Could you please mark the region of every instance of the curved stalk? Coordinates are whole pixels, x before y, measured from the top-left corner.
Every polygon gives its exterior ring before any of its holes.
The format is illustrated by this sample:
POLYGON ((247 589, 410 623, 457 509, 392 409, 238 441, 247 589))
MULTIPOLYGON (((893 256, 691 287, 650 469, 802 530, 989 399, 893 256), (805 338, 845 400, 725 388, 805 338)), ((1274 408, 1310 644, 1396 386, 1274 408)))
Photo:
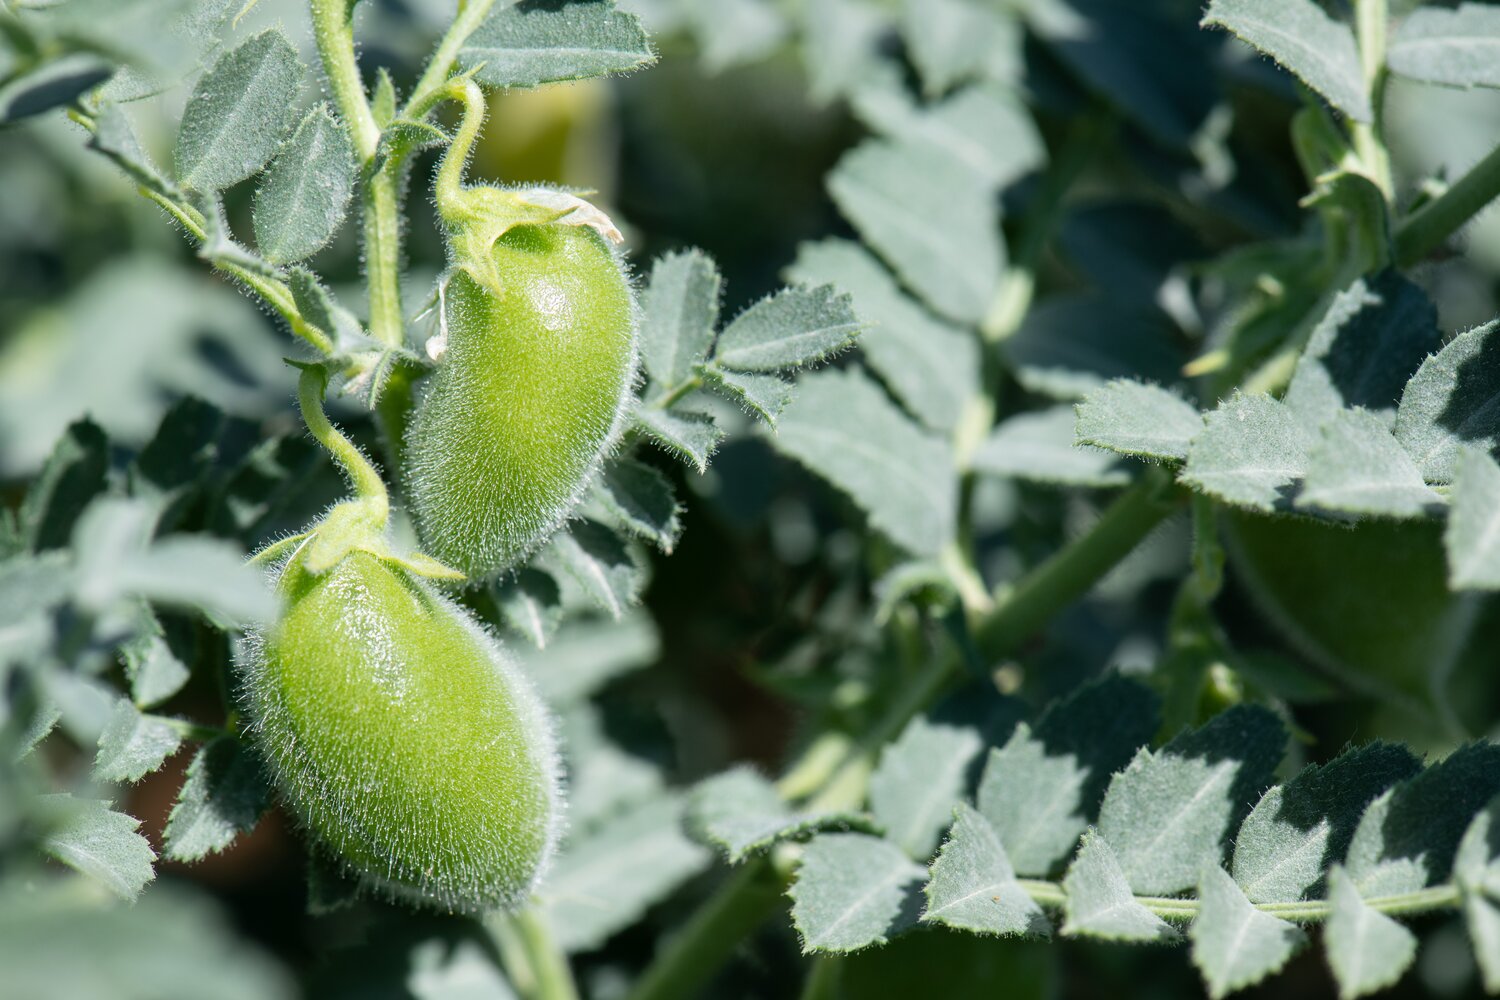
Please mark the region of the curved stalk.
POLYGON ((326 373, 320 366, 307 366, 302 369, 298 387, 298 399, 303 419, 311 434, 325 449, 344 472, 356 497, 369 503, 378 520, 383 521, 388 516, 389 504, 387 490, 379 473, 359 449, 329 421, 322 404, 326 387, 326 373))

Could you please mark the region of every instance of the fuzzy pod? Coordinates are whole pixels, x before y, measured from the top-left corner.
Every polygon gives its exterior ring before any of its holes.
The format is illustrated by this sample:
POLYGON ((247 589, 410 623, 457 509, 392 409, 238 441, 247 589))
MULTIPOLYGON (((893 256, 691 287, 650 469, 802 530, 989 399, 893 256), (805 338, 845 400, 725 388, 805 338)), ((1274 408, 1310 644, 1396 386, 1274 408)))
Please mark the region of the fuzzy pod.
POLYGON ((249 712, 269 767, 287 806, 319 843, 367 884, 400 900, 451 911, 472 912, 519 906, 527 899, 554 851, 561 829, 560 765, 549 715, 529 683, 493 638, 467 612, 438 594, 425 580, 366 551, 355 550, 324 574, 309 573, 299 553, 287 562, 278 584, 285 611, 274 625, 251 639, 244 677, 249 712))
POLYGON ((496 287, 480 282, 468 269, 457 268, 445 291, 445 345, 436 371, 427 379, 407 433, 405 478, 410 506, 427 553, 478 581, 491 578, 529 554, 565 520, 623 423, 635 376, 635 317, 631 286, 621 263, 602 236, 589 225, 529 224, 509 228, 493 243, 491 275, 496 287))

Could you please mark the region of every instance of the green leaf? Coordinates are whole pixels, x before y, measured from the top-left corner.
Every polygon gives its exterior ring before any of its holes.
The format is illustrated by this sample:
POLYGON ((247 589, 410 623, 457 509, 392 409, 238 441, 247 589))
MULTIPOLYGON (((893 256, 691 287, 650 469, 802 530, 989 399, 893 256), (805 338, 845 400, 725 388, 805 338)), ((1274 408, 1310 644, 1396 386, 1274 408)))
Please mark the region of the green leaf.
POLYGON ((1500 337, 1494 336, 1500 324, 1493 322, 1458 335, 1436 354, 1426 359, 1405 387, 1397 414, 1396 437, 1413 457, 1427 482, 1450 483, 1455 475, 1459 452, 1466 445, 1475 445, 1493 453, 1500 444, 1500 367, 1495 358, 1500 349, 1500 337))
POLYGON ((1420 81, 1457 87, 1500 87, 1500 12, 1488 4, 1462 3, 1455 9, 1434 7, 1418 8, 1404 18, 1389 45, 1387 63, 1392 72, 1420 81))
POLYGON ((1135 899, 1130 886, 1108 841, 1094 829, 1084 832, 1078 852, 1063 881, 1065 895, 1063 935, 1149 943, 1176 941, 1180 935, 1173 928, 1135 899))
POLYGON ((626 544, 611 530, 595 521, 584 520, 575 522, 555 536, 538 558, 541 567, 571 576, 590 598, 617 621, 637 599, 644 584, 644 568, 626 544))
POLYGON ((99 741, 93 771, 93 778, 99 781, 134 782, 158 768, 181 745, 181 737, 173 726, 158 717, 143 715, 129 699, 120 699, 99 741))
POLYGON ((80 516, 91 501, 105 490, 109 461, 109 443, 102 429, 86 418, 71 424, 54 446, 44 466, 30 484, 18 512, 18 526, 22 543, 28 551, 38 552, 65 547, 80 516))
POLYGON ((689 839, 682 830, 683 801, 677 796, 657 796, 633 805, 566 846, 551 869, 541 891, 541 905, 558 944, 570 953, 597 948, 616 932, 632 925, 653 905, 711 864, 711 852, 689 839))
POLYGON ((137 832, 141 822, 132 817, 112 810, 108 802, 80 799, 63 794, 44 796, 41 803, 47 812, 54 814, 56 824, 42 841, 42 850, 94 880, 122 899, 133 900, 154 876, 153 863, 156 857, 145 837, 137 832))
POLYGON ((165 856, 178 861, 195 861, 226 848, 241 834, 252 830, 269 805, 268 788, 259 760, 241 741, 232 736, 221 736, 201 747, 190 764, 176 802, 170 814, 163 834, 165 856))
POLYGON ((1447 881, 1452 870, 1456 851, 1473 817, 1500 791, 1500 744, 1471 743, 1377 798, 1365 811, 1352 839, 1344 864, 1351 885, 1366 898, 1412 892, 1447 881))
POLYGON ((1483 449, 1463 448, 1457 460, 1455 480, 1444 538, 1449 569, 1448 580, 1453 589, 1500 589, 1500 467, 1483 449))
POLYGON ((1284 750, 1287 733, 1277 715, 1258 705, 1238 705, 1214 717, 1200 729, 1182 734, 1157 751, 1141 749, 1126 769, 1114 776, 1099 811, 1098 829, 1111 845, 1131 888, 1143 894, 1167 895, 1194 887, 1205 865, 1219 865, 1230 836, 1268 784, 1284 750))
POLYGON ((807 94, 815 104, 824 104, 848 93, 879 64, 881 39, 889 26, 887 12, 859 0, 811 0, 804 6, 802 21, 802 64, 807 77, 807 94))
POLYGON ((1496 797, 1475 816, 1466 830, 1455 856, 1454 865, 1454 879, 1462 890, 1489 894, 1500 898, 1500 797, 1496 797))
POLYGON ((725 435, 712 416, 705 413, 677 411, 670 412, 643 405, 635 411, 636 426, 659 445, 697 469, 700 474, 706 471, 709 459, 725 435))
POLYGON ((926 869, 910 860, 893 842, 861 833, 819 834, 805 848, 791 889, 793 923, 801 937, 803 953, 846 953, 885 943, 890 938, 916 923, 915 900, 917 890, 926 875, 926 869))
POLYGON ((639 340, 642 359, 647 371, 663 391, 669 390, 692 377, 696 366, 704 361, 712 344, 719 311, 721 279, 713 260, 700 250, 691 249, 661 256, 654 262, 649 282, 642 294, 639 340))
POLYGON ((1167 384, 1177 379, 1183 360, 1163 316, 1154 309, 1124 304, 1096 292, 1052 295, 1029 310, 1018 332, 1002 342, 1002 350, 1018 381, 1032 392, 1058 399, 1073 400, 1083 398, 1116 378, 1136 377, 1167 384))
POLYGON ((1020 722, 1005 745, 991 750, 977 793, 977 807, 1000 836, 1017 871, 1024 876, 1046 877, 1073 851, 1079 837, 1093 818, 1112 775, 1127 765, 1138 748, 1149 742, 1159 725, 1160 699, 1140 683, 1111 674, 1086 685, 1049 707, 1033 727, 1020 722))
POLYGON ((253 205, 253 220, 257 245, 262 255, 275 264, 286 264, 306 258, 327 244, 342 225, 354 184, 354 149, 347 131, 321 104, 311 110, 275 157, 256 190, 253 205))
POLYGON ((1500 907, 1492 896, 1470 893, 1464 897, 1464 911, 1466 923, 1480 971, 1485 991, 1492 995, 1500 993, 1500 907))
POLYGON ((756 374, 736 372, 714 366, 703 366, 699 370, 708 386, 742 407, 746 412, 763 420, 773 427, 795 394, 794 384, 776 374, 756 374))
POLYGON ((221 190, 256 173, 272 156, 295 119, 304 70, 296 50, 279 30, 271 29, 254 36, 222 55, 196 84, 186 106, 177 139, 175 156, 177 179, 192 189, 208 192, 221 190))
POLYGON ((947 839, 931 868, 931 874, 924 890, 928 902, 920 920, 978 934, 1051 936, 1051 925, 1037 903, 1021 888, 999 836, 984 817, 962 801, 955 809, 955 819, 947 839))
POLYGON ((751 306, 734 319, 720 334, 715 349, 715 360, 721 365, 742 371, 767 372, 813 364, 841 351, 852 343, 860 328, 849 297, 828 284, 812 288, 787 288, 751 306))
POLYGON ((632 610, 619 621, 579 618, 566 622, 546 648, 524 652, 522 659, 528 673, 545 699, 552 704, 577 702, 587 698, 614 678, 653 663, 660 654, 660 641, 653 620, 641 610, 632 610))
POLYGON ((855 813, 837 811, 795 812, 787 806, 772 784, 751 768, 739 766, 700 782, 689 796, 685 826, 695 838, 721 850, 732 865, 785 840, 800 840, 820 831, 839 830, 879 831, 868 818, 855 813))
POLYGON ((1216 1000, 1260 981, 1283 968, 1288 960, 1306 944, 1307 937, 1300 929, 1254 907, 1232 878, 1218 866, 1206 869, 1198 886, 1199 912, 1190 929, 1193 961, 1204 977, 1210 996, 1216 1000))
POLYGON ((1360 819, 1369 803, 1397 782, 1420 772, 1421 764, 1405 747, 1380 742, 1348 750, 1326 765, 1309 765, 1287 784, 1271 787, 1255 806, 1236 834, 1232 873, 1248 898, 1255 903, 1292 902, 1310 898, 1322 891, 1324 875, 1330 863, 1344 857, 1360 819))
POLYGON ((1073 406, 1063 404, 1044 410, 1018 414, 1002 422, 975 452, 971 461, 973 469, 978 473, 1066 486, 1107 487, 1124 485, 1131 480, 1131 469, 1115 454, 1074 443, 1076 419, 1073 406))
POLYGON ((298 309, 307 320, 327 334, 339 353, 348 353, 377 346, 364 333, 359 321, 349 310, 339 304, 311 271, 301 266, 290 268, 288 282, 298 309))
POLYGON ((982 76, 996 49, 1019 44, 1019 29, 1014 20, 973 0, 906 0, 901 27, 909 54, 922 79, 924 93, 933 96, 943 94, 959 81, 982 76))
POLYGON ((1324 929, 1324 943, 1328 959, 1338 983, 1340 1000, 1348 1000, 1380 990, 1397 982, 1416 957, 1417 940, 1414 934, 1398 922, 1368 906, 1343 868, 1336 865, 1329 873, 1329 898, 1332 908, 1324 929))
POLYGON ((924 144, 875 140, 866 141, 847 154, 826 178, 832 198, 873 249, 888 261, 905 283, 939 313, 960 323, 979 323, 989 308, 1006 258, 1000 238, 996 205, 992 190, 952 156, 924 144))
POLYGON ((79 52, 66 54, 33 67, 0 84, 0 125, 8 124, 67 105, 108 78, 115 68, 93 54, 79 52))
POLYGON ((1332 19, 1312 0, 1211 0, 1202 24, 1225 28, 1278 62, 1354 121, 1369 122, 1373 118, 1353 33, 1348 26, 1332 19))
POLYGON ((95 119, 95 128, 88 140, 88 146, 109 158, 137 183, 154 192, 167 193, 175 187, 164 177, 141 145, 130 119, 123 108, 116 104, 103 104, 95 119))
POLYGON ((927 426, 940 430, 950 430, 958 421, 964 401, 976 392, 979 351, 973 336, 937 318, 902 292, 886 268, 857 243, 840 239, 801 245, 797 259, 787 273, 792 280, 812 284, 828 282, 852 294, 855 311, 865 324, 859 336, 861 355, 907 409, 927 426))
POLYGON ((1286 405, 1269 396, 1236 394, 1206 415, 1206 428, 1192 443, 1180 480, 1193 488, 1234 505, 1270 512, 1289 507, 1297 483, 1308 467, 1308 454, 1315 444, 1314 436, 1286 405))
POLYGON ((967 795, 969 767, 983 748, 983 741, 975 729, 930 721, 926 716, 918 716, 909 722, 899 737, 883 749, 879 763, 869 780, 869 808, 886 830, 888 838, 917 860, 929 859, 952 817, 955 804, 967 795))
POLYGON ((1284 402, 1310 426, 1320 425, 1340 411, 1357 407, 1380 414, 1389 428, 1406 382, 1429 354, 1442 344, 1435 306, 1421 289, 1392 269, 1373 277, 1361 278, 1336 295, 1314 329, 1294 371, 1284 402))
POLYGON ((607 463, 596 478, 593 490, 594 496, 617 522, 636 536, 651 542, 667 555, 672 552, 681 533, 680 508, 671 484, 663 474, 653 467, 629 458, 618 458, 607 463))
POLYGON ((516 631, 527 638, 538 649, 545 649, 562 619, 563 612, 560 602, 560 593, 556 580, 546 572, 532 567, 522 567, 496 588, 496 600, 504 620, 516 631))
POLYGON ((190 670, 181 661, 168 643, 160 623, 147 607, 143 605, 135 634, 119 647, 133 699, 137 706, 147 708, 165 701, 180 690, 190 677, 190 670))
POLYGON ((1087 395, 1076 407, 1075 439, 1079 443, 1105 448, 1118 453, 1151 460, 1168 461, 1186 461, 1192 442, 1204 428, 1203 414, 1173 391, 1158 386, 1127 379, 1115 379, 1087 395))
POLYGON ((792 457, 848 494, 867 514, 873 527, 913 554, 934 555, 953 537, 957 496, 957 478, 948 443, 915 427, 894 405, 876 384, 854 369, 806 375, 799 382, 799 394, 784 413, 772 442, 776 449, 792 457))
POLYGON ((644 30, 636 16, 616 10, 613 0, 521 0, 513 4, 497 5, 458 51, 459 64, 466 69, 476 69, 475 78, 494 87, 532 87, 551 82, 583 79, 630 71, 644 66, 654 59, 644 30))
POLYGON ((683 5, 684 13, 694 34, 702 66, 709 73, 714 74, 734 66, 754 62, 766 57, 780 45, 791 29, 786 17, 773 5, 756 0, 718 0, 713 4, 690 3, 683 5))
POLYGON ((1426 485, 1416 465, 1390 432, 1387 421, 1375 413, 1360 409, 1335 412, 1323 425, 1318 439, 1309 452, 1307 472, 1295 505, 1339 513, 1371 515, 1404 519, 1420 517, 1442 507, 1444 499, 1426 485))

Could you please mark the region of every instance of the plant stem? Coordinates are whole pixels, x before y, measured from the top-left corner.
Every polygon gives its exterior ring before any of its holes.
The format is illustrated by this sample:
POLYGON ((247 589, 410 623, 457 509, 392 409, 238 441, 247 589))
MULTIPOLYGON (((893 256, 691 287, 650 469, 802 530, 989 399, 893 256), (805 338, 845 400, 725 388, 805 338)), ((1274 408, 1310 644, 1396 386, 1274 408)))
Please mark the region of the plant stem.
POLYGON ((677 1000, 691 996, 770 914, 781 901, 784 883, 769 858, 761 857, 746 863, 725 882, 677 935, 668 941, 629 994, 628 1000, 677 1000))
POLYGON ((834 1000, 838 997, 843 968, 842 956, 830 955, 814 957, 799 1000, 834 1000))
POLYGON ((566 956, 557 945, 545 920, 535 908, 528 908, 516 914, 498 914, 486 921, 499 950, 512 985, 528 1000, 578 1000, 579 994, 566 956))
MULTIPOLYGON (((1379 912, 1395 915, 1410 914, 1456 907, 1460 901, 1460 891, 1455 885, 1442 885, 1408 893, 1366 898, 1365 903, 1379 912)), ((1293 922, 1315 922, 1326 920, 1332 913, 1332 904, 1323 900, 1265 903, 1252 904, 1259 910, 1293 922)), ((1197 916, 1200 906, 1198 899, 1186 898, 1137 896, 1134 900, 1164 919, 1179 922, 1189 922, 1197 916)), ((1066 896, 1062 885, 1053 881, 1021 879, 1018 885, 1040 905, 1059 910, 1064 904, 1066 896)))
POLYGON ((366 95, 356 60, 352 21, 356 0, 309 0, 316 45, 336 104, 342 117, 352 132, 357 153, 361 162, 368 162, 374 155, 379 142, 380 133, 366 95))
POLYGON ((315 365, 303 368, 299 381, 298 397, 303 419, 313 437, 324 447, 346 474, 357 498, 372 502, 379 511, 381 521, 389 505, 388 497, 384 483, 376 469, 347 437, 331 424, 322 406, 327 377, 323 368, 315 365))
POLYGON ((1393 195, 1390 161, 1383 137, 1383 100, 1386 76, 1385 66, 1389 13, 1387 0, 1355 0, 1356 35, 1364 80, 1372 111, 1372 121, 1368 123, 1353 122, 1351 129, 1355 149, 1371 179, 1389 202, 1393 195))
POLYGON ((418 81, 400 117, 420 119, 442 99, 442 93, 462 45, 484 20, 495 0, 469 0, 460 5, 456 16, 418 81))
POLYGON ((1397 229, 1394 241, 1398 266, 1408 267, 1420 261, 1500 194, 1500 146, 1498 146, 1471 168, 1441 195, 1403 220, 1397 229))

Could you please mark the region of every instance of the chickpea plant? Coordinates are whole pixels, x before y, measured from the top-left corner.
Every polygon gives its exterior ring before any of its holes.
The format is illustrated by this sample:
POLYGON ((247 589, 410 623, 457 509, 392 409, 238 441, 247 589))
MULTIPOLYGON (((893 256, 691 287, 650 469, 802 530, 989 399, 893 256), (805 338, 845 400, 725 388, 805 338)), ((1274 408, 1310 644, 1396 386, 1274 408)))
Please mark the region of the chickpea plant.
POLYGON ((279 805, 305 845, 309 914, 443 915, 447 932, 399 954, 413 996, 480 984, 494 997, 905 996, 911 991, 1051 993, 1063 950, 1095 941, 1175 947, 1213 998, 1312 967, 1348 999, 1398 984, 1436 921, 1461 930, 1473 983, 1500 995, 1500 773, 1490 593, 1500 588, 1500 337, 1495 322, 1458 330, 1441 313, 1443 280, 1476 279, 1459 233, 1500 191, 1500 148, 1453 176, 1413 176, 1395 154, 1395 88, 1499 88, 1500 20, 1488 9, 1352 1, 1345 21, 1311 0, 1109 1, 459 0, 409 80, 354 42, 359 0, 307 0, 296 26, 251 27, 254 0, 22 0, 0 14, 0 122, 61 116, 179 228, 202 263, 257 302, 287 335, 274 420, 231 418, 229 399, 177 398, 142 442, 114 441, 89 418, 71 424, 0 521, 0 977, 26 995, 237 997, 292 995, 291 978, 155 869, 226 851, 279 805), (782 260, 787 285, 721 322, 722 273, 708 252, 676 248, 647 263, 591 192, 467 177, 497 94, 607 76, 654 73, 660 49, 710 80, 798 57, 807 99, 845 108, 866 132, 829 169, 823 185, 841 220, 782 260), (656 559, 671 560, 689 522, 679 483, 707 504, 752 453, 769 491, 797 482, 814 555, 798 554, 785 518, 771 530, 793 634, 750 629, 748 675, 796 709, 797 729, 779 772, 720 757, 668 774, 601 705, 605 685, 653 660, 680 621, 654 621, 640 603, 656 559), (194 748, 156 851, 126 799, 185 746, 194 748), (134 108, 186 94, 166 164, 135 132, 134 108), (348 224, 358 231, 363 288, 332 282, 310 266, 348 224), (435 277, 406 266, 422 201, 431 201, 446 265, 435 277), (1300 195, 1283 197, 1257 145, 1285 149, 1300 195), (216 692, 217 718, 178 710, 197 689, 216 692), (91 970, 58 955, 91 939, 91 970))

